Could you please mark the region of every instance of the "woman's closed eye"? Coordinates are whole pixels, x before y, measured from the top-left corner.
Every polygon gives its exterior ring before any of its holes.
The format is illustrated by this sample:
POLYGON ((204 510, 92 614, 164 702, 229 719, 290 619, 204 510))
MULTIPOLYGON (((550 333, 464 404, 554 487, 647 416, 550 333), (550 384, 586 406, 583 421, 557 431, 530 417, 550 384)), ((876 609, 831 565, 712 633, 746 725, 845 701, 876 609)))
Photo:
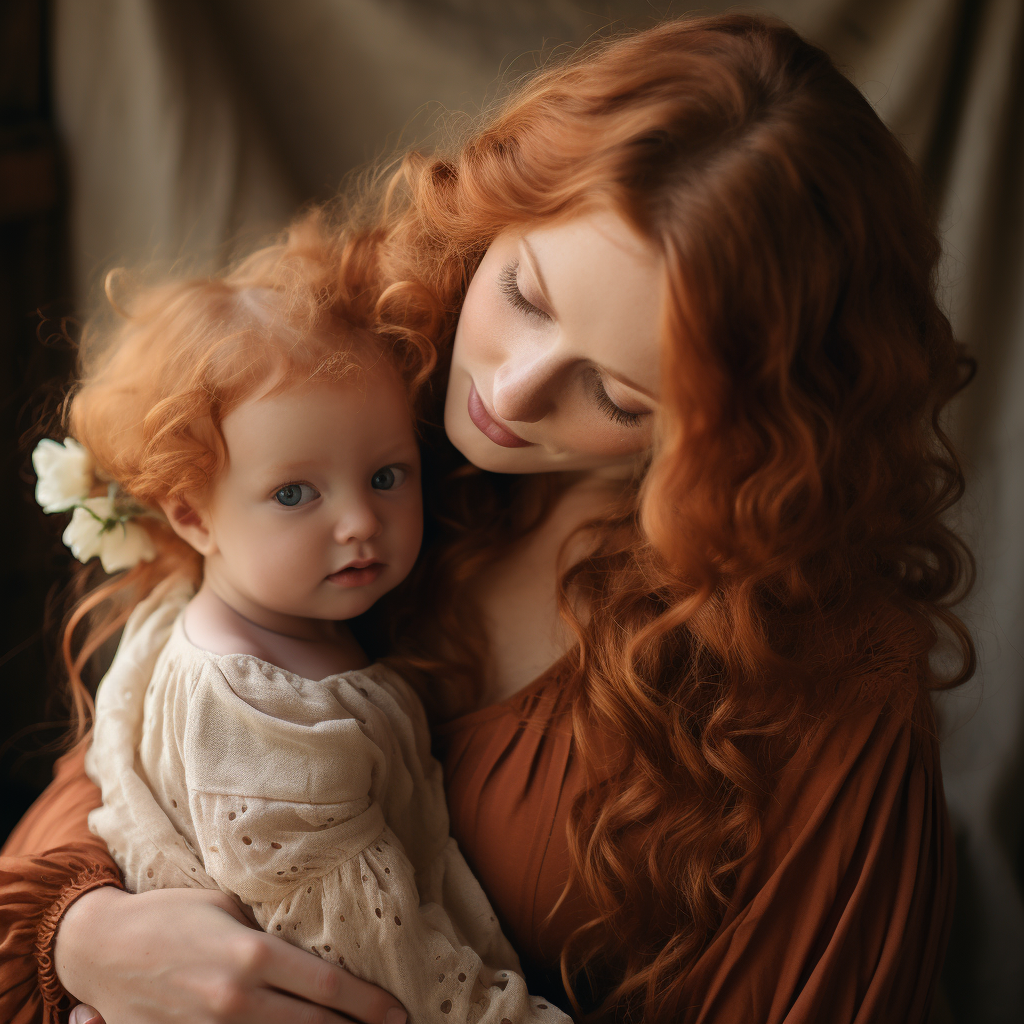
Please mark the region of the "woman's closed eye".
POLYGON ((513 260, 502 269, 499 275, 498 282, 499 289, 512 307, 529 316, 548 321, 552 320, 549 314, 532 303, 524 296, 518 285, 518 274, 519 260, 513 260))
POLYGON ((622 425, 631 427, 639 425, 646 416, 650 415, 649 411, 636 412, 625 410, 615 403, 609 395, 599 370, 595 367, 591 367, 591 388, 592 394, 599 407, 615 422, 622 425))
POLYGON ((279 488, 275 493, 273 497, 280 505, 291 508, 307 504, 320 496, 319 492, 309 484, 301 483, 292 483, 279 488))

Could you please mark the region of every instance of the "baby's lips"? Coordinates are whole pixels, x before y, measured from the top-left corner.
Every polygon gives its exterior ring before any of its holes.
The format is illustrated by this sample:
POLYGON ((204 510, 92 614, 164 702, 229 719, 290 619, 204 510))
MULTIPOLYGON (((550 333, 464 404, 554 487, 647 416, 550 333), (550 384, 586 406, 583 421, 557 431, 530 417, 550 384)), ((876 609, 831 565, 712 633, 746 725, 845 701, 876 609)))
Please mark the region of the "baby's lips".
POLYGON ((373 560, 361 560, 363 564, 351 563, 327 576, 327 580, 337 585, 353 587, 363 586, 372 582, 378 577, 385 567, 385 563, 375 559, 373 560))
POLYGON ((348 569, 360 569, 368 567, 375 564, 383 564, 379 558, 375 557, 352 560, 339 568, 328 574, 329 576, 333 576, 348 569))

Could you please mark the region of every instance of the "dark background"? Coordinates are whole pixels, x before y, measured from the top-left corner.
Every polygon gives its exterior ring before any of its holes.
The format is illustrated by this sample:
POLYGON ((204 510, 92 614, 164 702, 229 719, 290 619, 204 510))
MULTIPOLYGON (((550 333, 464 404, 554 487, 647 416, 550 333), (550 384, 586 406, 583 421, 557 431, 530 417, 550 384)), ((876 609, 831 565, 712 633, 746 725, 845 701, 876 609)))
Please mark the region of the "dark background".
POLYGON ((4 612, 0 621, 0 773, 3 779, 3 799, 0 805, 0 834, 6 834, 48 780, 52 755, 36 753, 60 735, 60 726, 44 724, 66 718, 61 700, 50 700, 60 680, 54 669, 55 628, 46 629, 45 599, 66 577, 69 559, 59 544, 60 523, 43 518, 33 500, 23 439, 36 433, 41 407, 53 405, 61 382, 71 369, 71 353, 62 333, 62 319, 73 312, 66 240, 67 183, 52 118, 47 6, 37 0, 5 0, 0 9, 0 446, 4 501, 0 501, 0 534, 4 539, 0 584, 4 612))

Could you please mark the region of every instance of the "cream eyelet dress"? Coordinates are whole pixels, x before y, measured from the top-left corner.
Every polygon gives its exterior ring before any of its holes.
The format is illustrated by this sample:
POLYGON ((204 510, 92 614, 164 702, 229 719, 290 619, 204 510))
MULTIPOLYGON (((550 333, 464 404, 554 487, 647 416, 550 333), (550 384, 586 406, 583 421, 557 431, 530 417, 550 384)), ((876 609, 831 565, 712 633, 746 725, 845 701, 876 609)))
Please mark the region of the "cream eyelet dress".
POLYGON ((431 756, 427 721, 417 695, 393 670, 378 664, 313 682, 250 655, 217 655, 194 646, 184 632, 182 612, 193 592, 186 582, 169 579, 136 608, 126 625, 116 656, 97 693, 95 729, 85 768, 102 791, 103 805, 89 814, 89 828, 106 842, 131 891, 179 887, 219 888, 251 908, 262 928, 392 992, 408 1010, 412 1024, 468 1022, 570 1021, 547 1001, 528 995, 517 956, 499 928, 494 911, 451 837, 440 766, 431 756))

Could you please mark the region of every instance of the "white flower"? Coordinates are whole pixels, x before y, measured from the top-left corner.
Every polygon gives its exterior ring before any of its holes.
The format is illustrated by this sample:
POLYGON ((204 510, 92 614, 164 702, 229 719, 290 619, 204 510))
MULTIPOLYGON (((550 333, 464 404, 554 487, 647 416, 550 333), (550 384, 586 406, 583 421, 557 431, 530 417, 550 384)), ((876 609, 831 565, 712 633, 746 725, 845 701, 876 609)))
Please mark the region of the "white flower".
POLYGON ((88 451, 74 439, 68 437, 63 445, 50 439, 41 440, 37 445, 32 456, 33 467, 38 478, 35 493, 36 499, 46 513, 60 512, 82 502, 88 495, 94 483, 92 460, 88 451))
POLYGON ((157 552, 146 530, 136 523, 117 521, 114 503, 110 496, 84 499, 75 509, 70 522, 63 535, 63 541, 77 559, 83 563, 98 555, 105 572, 110 573, 131 567, 143 560, 151 560, 156 557, 157 552))
POLYGON ((108 498, 85 499, 80 506, 75 508, 70 522, 62 536, 63 543, 71 550, 75 558, 84 563, 100 553, 102 536, 105 525, 105 520, 113 511, 113 502, 108 498))
POLYGON ((141 561, 151 561, 156 557, 157 551, 147 531, 137 523, 123 522, 115 525, 102 535, 100 557, 104 571, 109 574, 124 569, 131 568, 141 561))
POLYGON ((62 536, 63 543, 70 549, 75 558, 84 563, 101 553, 103 537, 106 521, 114 516, 114 502, 108 497, 86 498, 75 508, 70 522, 62 536))

